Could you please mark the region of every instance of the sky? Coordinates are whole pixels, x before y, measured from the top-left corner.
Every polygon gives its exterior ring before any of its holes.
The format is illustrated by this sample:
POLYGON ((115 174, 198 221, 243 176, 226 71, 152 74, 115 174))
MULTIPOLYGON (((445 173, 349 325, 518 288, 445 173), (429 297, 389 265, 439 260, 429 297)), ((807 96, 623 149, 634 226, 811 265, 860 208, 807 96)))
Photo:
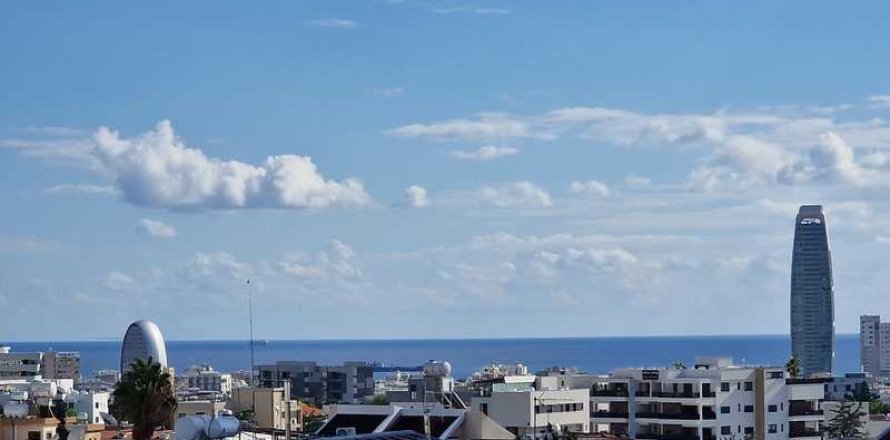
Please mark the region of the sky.
POLYGON ((834 263, 837 332, 857 332, 859 314, 881 314, 889 305, 885 278, 890 247, 890 41, 883 19, 890 11, 886 2, 770 1, 728 2, 327 0, 298 2, 105 2, 69 3, 3 2, 0 11, 0 337, 8 341, 115 339, 137 318, 156 321, 168 339, 246 339, 249 300, 253 295, 258 339, 456 338, 556 336, 633 336, 788 333, 793 220, 800 204, 825 204, 834 263))

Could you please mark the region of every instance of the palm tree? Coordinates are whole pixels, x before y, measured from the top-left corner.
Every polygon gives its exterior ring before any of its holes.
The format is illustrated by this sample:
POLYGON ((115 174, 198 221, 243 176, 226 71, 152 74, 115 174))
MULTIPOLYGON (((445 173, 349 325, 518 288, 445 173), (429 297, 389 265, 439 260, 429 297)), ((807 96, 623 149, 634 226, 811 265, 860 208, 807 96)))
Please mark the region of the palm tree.
POLYGON ((686 367, 685 363, 681 360, 677 360, 672 364, 672 368, 675 369, 686 369, 686 367))
POLYGON ((792 356, 785 365, 786 370, 792 378, 797 378, 800 373, 800 360, 796 356, 792 356))
POLYGON ((133 440, 150 440, 156 427, 160 425, 171 426, 177 406, 172 377, 161 365, 149 357, 148 360, 137 359, 125 373, 112 394, 113 402, 111 411, 118 420, 126 420, 133 423, 133 440))

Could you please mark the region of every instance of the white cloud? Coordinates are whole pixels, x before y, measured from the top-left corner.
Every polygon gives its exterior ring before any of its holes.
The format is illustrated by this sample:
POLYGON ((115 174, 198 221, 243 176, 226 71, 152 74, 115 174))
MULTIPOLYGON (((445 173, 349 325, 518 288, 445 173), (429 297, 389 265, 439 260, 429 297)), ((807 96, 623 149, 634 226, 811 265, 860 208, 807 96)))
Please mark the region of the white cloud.
POLYGON ((320 19, 316 19, 309 22, 312 26, 322 27, 342 29, 353 29, 357 27, 357 23, 352 20, 347 19, 331 18, 324 18, 320 19))
POLYGON ((137 230, 142 233, 154 238, 172 238, 177 236, 177 231, 175 228, 160 221, 144 218, 139 221, 137 230))
POLYGON ((400 96, 404 95, 407 91, 404 87, 384 87, 380 88, 374 88, 370 91, 375 95, 383 97, 391 97, 400 96))
POLYGON ((570 192, 576 194, 586 194, 604 196, 608 196, 610 193, 608 186, 601 182, 594 180, 590 180, 588 181, 574 181, 570 184, 569 189, 570 192))
POLYGON ((119 191, 112 186, 102 185, 80 184, 62 184, 43 189, 40 193, 51 195, 118 195, 119 191))
POLYGON ((135 280, 128 275, 120 272, 113 271, 113 272, 108 273, 104 279, 103 283, 108 289, 116 291, 121 291, 126 289, 132 285, 135 280))
POLYGON ((876 95, 868 98, 867 101, 871 108, 880 109, 890 108, 890 95, 876 95))
POLYGON ((283 273, 303 280, 316 282, 323 281, 335 283, 354 282, 364 277, 355 252, 351 247, 338 240, 334 239, 329 242, 325 250, 319 253, 315 259, 311 259, 302 252, 293 253, 287 256, 279 265, 283 273))
POLYGON ((480 161, 487 161, 518 154, 520 150, 515 148, 507 147, 500 147, 492 145, 487 145, 471 151, 465 150, 453 150, 448 153, 450 157, 463 160, 480 161))
POLYGON ((187 147, 177 138, 169 121, 161 121, 154 130, 134 138, 121 138, 118 133, 102 126, 95 134, 95 147, 92 154, 101 167, 102 172, 112 178, 126 200, 137 205, 178 209, 298 208, 323 208, 340 205, 360 206, 369 204, 371 200, 359 181, 351 178, 341 182, 324 179, 309 157, 292 155, 270 156, 262 165, 257 166, 231 160, 227 161, 208 157, 200 150, 187 147))
POLYGON ((408 206, 413 207, 424 207, 429 206, 430 202, 428 198, 427 191, 424 187, 419 186, 415 185, 412 185, 405 189, 405 196, 408 206))
POLYGON ((497 113, 481 113, 474 119, 455 119, 423 124, 418 123, 395 128, 385 131, 385 134, 401 137, 412 138, 427 138, 435 140, 460 140, 471 141, 534 137, 538 137, 532 131, 531 125, 527 122, 505 114, 497 113))
POLYGON ((552 205, 551 197, 544 189, 528 181, 517 182, 495 186, 488 186, 480 188, 476 193, 477 200, 482 203, 498 207, 548 207, 552 205))

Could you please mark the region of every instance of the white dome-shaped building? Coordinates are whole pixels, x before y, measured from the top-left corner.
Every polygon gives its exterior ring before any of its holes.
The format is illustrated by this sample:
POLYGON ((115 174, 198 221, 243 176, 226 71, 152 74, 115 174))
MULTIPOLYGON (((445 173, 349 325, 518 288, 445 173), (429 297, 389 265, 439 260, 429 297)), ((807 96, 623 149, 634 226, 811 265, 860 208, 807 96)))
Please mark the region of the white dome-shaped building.
POLYGON ((165 344, 163 337, 157 325, 152 322, 144 320, 140 320, 131 324, 128 328, 124 337, 121 352, 121 372, 128 370, 131 364, 138 359, 147 359, 150 357, 156 362, 160 363, 162 367, 167 368, 167 356, 165 344))

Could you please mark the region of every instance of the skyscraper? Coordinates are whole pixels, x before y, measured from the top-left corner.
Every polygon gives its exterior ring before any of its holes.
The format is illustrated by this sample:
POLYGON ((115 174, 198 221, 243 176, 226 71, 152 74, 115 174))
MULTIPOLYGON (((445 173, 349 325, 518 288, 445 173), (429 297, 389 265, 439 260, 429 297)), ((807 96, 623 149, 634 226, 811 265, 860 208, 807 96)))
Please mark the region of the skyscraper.
POLYGON ((791 285, 791 327, 792 355, 798 358, 801 364, 801 374, 832 373, 834 360, 834 312, 832 263, 825 216, 821 205, 802 205, 796 218, 792 262, 791 285))
POLYGON ((167 368, 167 359, 165 343, 162 335, 157 325, 149 321, 142 320, 133 323, 128 327, 123 341, 121 353, 121 373, 125 372, 136 359, 141 359, 146 360, 150 357, 156 362, 160 363, 162 367, 167 368))

